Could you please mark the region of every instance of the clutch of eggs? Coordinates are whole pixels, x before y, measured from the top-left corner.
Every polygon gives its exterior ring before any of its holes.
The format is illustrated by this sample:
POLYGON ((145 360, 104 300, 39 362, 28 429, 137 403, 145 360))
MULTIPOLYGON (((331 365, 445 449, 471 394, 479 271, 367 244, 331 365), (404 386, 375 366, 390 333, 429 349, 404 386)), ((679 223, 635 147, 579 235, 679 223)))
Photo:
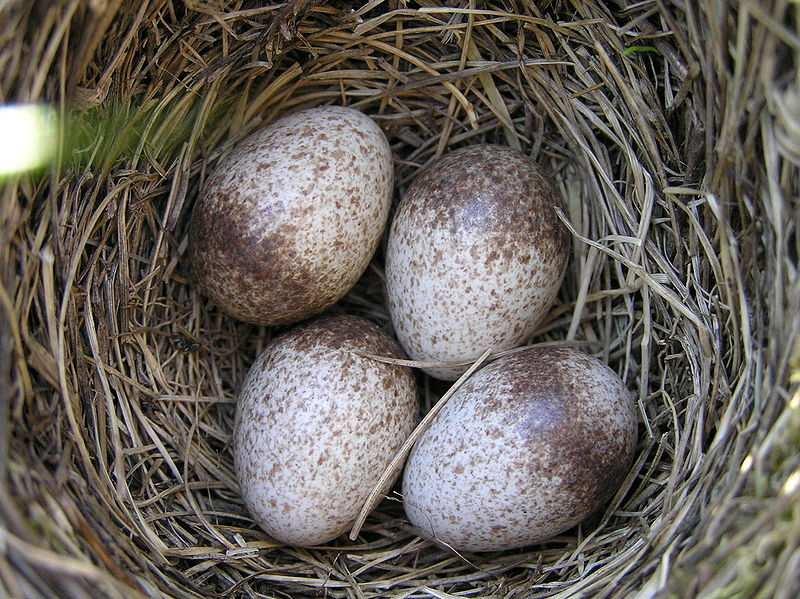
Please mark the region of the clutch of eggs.
POLYGON ((383 132, 368 116, 350 108, 326 107, 300 111, 285 117, 245 138, 221 161, 203 189, 194 208, 190 232, 190 249, 194 281, 201 291, 228 314, 242 321, 265 325, 295 323, 322 311, 343 297, 363 274, 382 236, 388 216, 393 188, 392 154, 383 132))
MULTIPOLYGON (((505 146, 475 145, 447 154, 417 175, 400 204, 389 232, 385 268, 388 306, 396 333, 407 354, 414 360, 462 362, 477 359, 486 349, 507 350, 527 341, 557 295, 568 260, 569 238, 554 209, 562 203, 553 187, 530 157, 505 146)), ((425 368, 431 376, 454 381, 467 367, 425 368)))
MULTIPOLYGON (((528 349, 498 360, 478 371, 461 387, 412 450, 403 475, 404 506, 409 519, 422 533, 465 551, 509 549, 542 541, 571 527, 602 506, 618 486, 631 461, 638 431, 632 398, 615 374, 595 359, 570 349, 528 349)), ((393 183, 391 151, 382 131, 365 115, 347 108, 331 107, 296 112, 247 137, 219 164, 199 196, 189 231, 193 276, 201 291, 230 315, 255 324, 288 324, 314 316, 342 298, 365 270, 381 238, 389 212, 393 183)), ((398 209, 388 237, 386 261, 387 306, 401 345, 413 360, 468 362, 490 347, 500 351, 526 342, 558 293, 568 257, 568 235, 554 212, 562 200, 530 158, 507 147, 479 145, 449 153, 417 176, 398 209)), ((246 376, 237 405, 233 439, 234 464, 244 503, 256 522, 275 539, 290 545, 315 547, 348 531, 376 481, 418 422, 415 380, 409 368, 370 359, 365 354, 404 358, 403 350, 374 324, 352 315, 315 319, 278 337, 259 355, 246 376)), ((427 368, 434 377, 455 380, 465 368, 427 368)))

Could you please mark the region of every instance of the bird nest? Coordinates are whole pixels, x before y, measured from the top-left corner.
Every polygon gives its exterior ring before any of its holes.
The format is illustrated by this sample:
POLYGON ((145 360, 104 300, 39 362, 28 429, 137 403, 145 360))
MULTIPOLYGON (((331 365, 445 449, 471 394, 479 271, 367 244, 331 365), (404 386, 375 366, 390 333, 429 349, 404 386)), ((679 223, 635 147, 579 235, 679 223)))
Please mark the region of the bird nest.
MULTIPOLYGON (((783 0, 740 2, 549 0, 415 2, 374 0, 360 4, 295 1, 272 5, 242 0, 74 0, 35 2, 13 0, 0 5, 0 101, 49 103, 61 122, 54 160, 42 171, 7 178, 0 189, 0 465, 0 589, 10 597, 368 597, 713 596, 798 596, 800 459, 800 382, 798 254, 800 119, 798 7, 783 0), (417 170, 454 148, 485 141, 519 148, 545 166, 562 192, 573 249, 561 295, 532 342, 575 342, 608 363, 636 394, 641 425, 636 460, 618 493, 600 514, 546 543, 508 552, 461 554, 417 535, 404 516, 396 490, 371 513, 357 538, 306 549, 281 546, 258 529, 243 507, 232 467, 231 432, 237 390, 250 363, 276 331, 239 323, 218 311, 193 289, 187 264, 187 226, 193 203, 208 173, 235 142, 290 110, 326 104, 350 105, 372 116, 388 135, 395 158, 398 199, 417 170)), ((388 328, 380 249, 366 275, 335 310, 360 314, 388 328)), ((422 409, 426 412, 447 389, 419 373, 422 409)))

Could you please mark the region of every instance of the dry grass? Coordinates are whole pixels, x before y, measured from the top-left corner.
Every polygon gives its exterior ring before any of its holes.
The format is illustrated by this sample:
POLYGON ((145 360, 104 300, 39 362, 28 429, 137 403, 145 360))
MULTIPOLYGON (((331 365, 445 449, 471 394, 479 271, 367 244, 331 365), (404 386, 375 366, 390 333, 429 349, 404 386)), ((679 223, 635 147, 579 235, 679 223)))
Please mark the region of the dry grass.
MULTIPOLYGON (((638 596, 796 597, 800 567, 800 374, 798 256, 800 121, 798 6, 785 0, 646 0, 636 3, 577 0, 417 3, 373 0, 356 11, 304 1, 263 7, 240 0, 75 0, 0 3, 0 101, 53 101, 66 124, 59 164, 40 176, 7 181, 0 191, 0 459, 0 592, 15 597, 157 596, 194 597, 441 597, 638 596), (290 109, 323 103, 350 104, 372 115, 392 139, 401 191, 417 170, 448 149, 479 141, 505 143, 528 151, 552 171, 569 201, 564 218, 574 233, 574 254, 559 303, 535 341, 579 341, 611 364, 638 394, 643 425, 637 462, 607 511, 569 534, 524 551, 461 556, 415 536, 393 495, 369 517, 357 540, 308 550, 279 547, 253 526, 238 497, 229 444, 235 391, 250 361, 272 333, 234 322, 203 302, 189 285, 185 262, 187 220, 196 193, 208 171, 233 142, 290 109)), ((341 307, 384 322, 380 257, 341 307)), ((426 409, 444 392, 440 385, 421 379, 426 409)))

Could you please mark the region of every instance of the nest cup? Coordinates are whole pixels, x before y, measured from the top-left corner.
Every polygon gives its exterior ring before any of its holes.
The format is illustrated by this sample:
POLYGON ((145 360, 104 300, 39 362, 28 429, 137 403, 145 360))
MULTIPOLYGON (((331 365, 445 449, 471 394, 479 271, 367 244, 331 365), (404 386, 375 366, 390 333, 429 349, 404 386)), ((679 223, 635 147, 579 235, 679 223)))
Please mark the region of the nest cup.
MULTIPOLYGON (((16 597, 281 597, 798 596, 800 396, 791 374, 798 365, 797 201, 800 154, 798 5, 777 0, 759 2, 481 1, 332 3, 189 0, 12 2, 0 5, 0 99, 5 102, 49 102, 62 122, 54 162, 42 171, 4 179, 0 207, 0 465, 0 594, 16 597), (187 227, 193 203, 210 170, 236 141, 291 110, 326 104, 350 105, 372 116, 390 139, 396 163, 397 200, 417 171, 448 150, 483 141, 520 148, 546 167, 567 202, 562 216, 572 235, 572 259, 558 300, 532 342, 575 342, 608 363, 637 395, 641 424, 637 457, 621 489, 600 514, 547 543, 509 552, 463 555, 415 535, 394 492, 369 517, 358 538, 304 550, 280 546, 255 527, 241 502, 232 466, 230 439, 236 393, 250 363, 276 331, 235 322, 210 305, 192 288, 187 263, 187 227)), ((359 314, 387 327, 380 249, 367 274, 335 310, 359 314)), ((446 390, 420 374, 423 412, 446 390)))

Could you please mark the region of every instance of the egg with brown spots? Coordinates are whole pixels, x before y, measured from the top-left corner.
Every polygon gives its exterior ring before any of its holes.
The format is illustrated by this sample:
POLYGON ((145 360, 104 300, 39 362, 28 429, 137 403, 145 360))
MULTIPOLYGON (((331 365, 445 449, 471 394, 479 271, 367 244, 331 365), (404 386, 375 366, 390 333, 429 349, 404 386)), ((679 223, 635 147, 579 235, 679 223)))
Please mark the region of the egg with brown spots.
POLYGON ((491 551, 517 548, 543 541, 571 528, 597 510, 615 493, 630 468, 637 440, 637 418, 634 399, 614 372, 599 360, 573 349, 530 348, 497 360, 478 371, 461 386, 417 442, 407 462, 403 482, 403 503, 409 520, 425 534, 438 539, 461 551, 491 551))
POLYGON ((300 111, 285 117, 245 138, 216 168, 198 198, 190 229, 190 249, 194 279, 201 292, 230 315, 242 321, 265 325, 293 323, 323 311, 346 294, 364 272, 382 236, 389 213, 393 183, 392 154, 384 134, 374 121, 356 110, 342 107, 326 107, 300 111))
POLYGON ((388 357, 404 357, 398 345, 374 324, 353 316, 334 316, 313 321, 276 339, 260 354, 246 376, 237 404, 233 437, 234 463, 243 501, 257 524, 272 537, 286 544, 306 547, 325 543, 349 530, 378 478, 417 423, 418 409, 414 377, 408 368, 381 362, 354 353, 359 352, 388 357))
MULTIPOLYGON (((451 152, 424 170, 413 181, 398 208, 389 234, 386 258, 387 302, 399 341, 412 359, 423 361, 459 362, 477 359, 486 349, 504 350, 523 344, 529 338, 557 295, 568 260, 569 237, 554 211, 562 202, 550 182, 529 157, 505 146, 478 145, 451 152)), ((426 368, 428 374, 446 380, 455 380, 467 366, 426 368)))

